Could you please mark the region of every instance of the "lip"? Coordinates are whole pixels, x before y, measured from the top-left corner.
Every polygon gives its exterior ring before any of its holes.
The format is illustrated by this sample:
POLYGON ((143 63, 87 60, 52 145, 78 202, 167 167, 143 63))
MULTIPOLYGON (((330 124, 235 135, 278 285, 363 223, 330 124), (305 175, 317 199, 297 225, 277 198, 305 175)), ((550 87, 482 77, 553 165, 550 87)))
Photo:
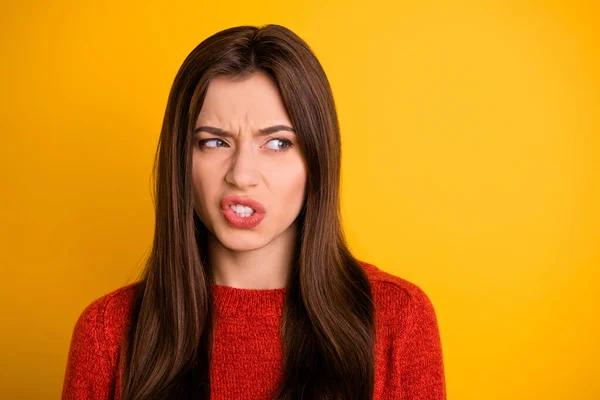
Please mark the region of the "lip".
POLYGON ((249 197, 233 196, 226 196, 221 203, 223 215, 228 222, 233 226, 237 228, 250 229, 256 227, 263 219, 265 215, 265 209, 261 203, 249 197), (240 204, 251 208, 256 212, 250 217, 239 217, 229 206, 233 204, 240 204))
POLYGON ((226 196, 222 201, 222 210, 229 210, 230 205, 235 204, 240 204, 252 208, 256 213, 260 213, 265 214, 265 209, 261 203, 249 197, 231 196, 226 196))

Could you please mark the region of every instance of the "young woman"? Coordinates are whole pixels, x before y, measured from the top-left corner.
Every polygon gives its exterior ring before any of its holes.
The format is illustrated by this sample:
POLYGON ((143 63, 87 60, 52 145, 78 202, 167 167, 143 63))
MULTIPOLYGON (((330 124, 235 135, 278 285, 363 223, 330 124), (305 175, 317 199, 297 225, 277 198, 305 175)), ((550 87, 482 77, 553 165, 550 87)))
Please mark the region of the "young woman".
POLYGON ((276 24, 262 27, 241 26, 218 32, 198 45, 185 60, 175 78, 167 105, 155 163, 155 194, 156 221, 153 247, 141 280, 122 287, 95 300, 82 313, 74 328, 62 393, 63 399, 346 399, 446 399, 441 343, 434 309, 427 295, 416 285, 353 257, 347 246, 340 221, 339 195, 341 146, 337 116, 330 86, 322 67, 305 42, 289 30, 276 24))

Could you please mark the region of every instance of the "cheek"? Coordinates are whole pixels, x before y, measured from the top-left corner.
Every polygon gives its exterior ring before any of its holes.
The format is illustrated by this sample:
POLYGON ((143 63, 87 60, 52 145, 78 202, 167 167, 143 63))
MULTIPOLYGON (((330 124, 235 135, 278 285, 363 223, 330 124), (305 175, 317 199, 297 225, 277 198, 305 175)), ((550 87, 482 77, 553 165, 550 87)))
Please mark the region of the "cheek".
POLYGON ((295 166, 297 167, 287 169, 277 176, 277 180, 276 185, 280 194, 279 199, 281 208, 283 213, 298 212, 304 201, 307 178, 306 172, 303 166, 295 166))
POLYGON ((210 169, 202 165, 200 162, 194 161, 193 166, 192 174, 194 197, 194 206, 197 212, 204 212, 207 208, 207 203, 209 203, 211 198, 217 190, 216 185, 217 177, 215 173, 209 173, 210 169))

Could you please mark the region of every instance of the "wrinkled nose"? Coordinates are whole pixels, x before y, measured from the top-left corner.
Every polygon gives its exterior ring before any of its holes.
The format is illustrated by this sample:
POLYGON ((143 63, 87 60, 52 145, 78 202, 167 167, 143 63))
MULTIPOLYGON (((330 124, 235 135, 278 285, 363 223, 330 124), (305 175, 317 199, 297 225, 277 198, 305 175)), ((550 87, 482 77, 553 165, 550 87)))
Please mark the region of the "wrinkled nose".
POLYGON ((258 154, 252 143, 241 144, 232 159, 230 167, 226 176, 226 181, 231 184, 237 187, 242 191, 257 185, 260 179, 258 154))

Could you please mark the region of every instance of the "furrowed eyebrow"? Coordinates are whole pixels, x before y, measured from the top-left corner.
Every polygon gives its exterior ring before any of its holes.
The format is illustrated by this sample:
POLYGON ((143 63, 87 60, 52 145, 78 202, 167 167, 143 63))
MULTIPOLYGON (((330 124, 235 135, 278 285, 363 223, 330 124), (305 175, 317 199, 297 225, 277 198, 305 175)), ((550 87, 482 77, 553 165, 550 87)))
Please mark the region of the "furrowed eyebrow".
POLYGON ((295 134, 295 130, 291 127, 284 125, 276 125, 269 127, 258 130, 261 135, 265 135, 273 133, 280 131, 289 131, 295 134))
MULTIPOLYGON (((207 132, 219 136, 223 137, 234 136, 229 132, 216 127, 208 126, 202 126, 195 128, 194 133, 197 133, 201 131, 207 132)), ((259 135, 266 135, 280 131, 287 131, 295 133, 294 129, 286 125, 276 125, 261 129, 259 131, 259 135)))

